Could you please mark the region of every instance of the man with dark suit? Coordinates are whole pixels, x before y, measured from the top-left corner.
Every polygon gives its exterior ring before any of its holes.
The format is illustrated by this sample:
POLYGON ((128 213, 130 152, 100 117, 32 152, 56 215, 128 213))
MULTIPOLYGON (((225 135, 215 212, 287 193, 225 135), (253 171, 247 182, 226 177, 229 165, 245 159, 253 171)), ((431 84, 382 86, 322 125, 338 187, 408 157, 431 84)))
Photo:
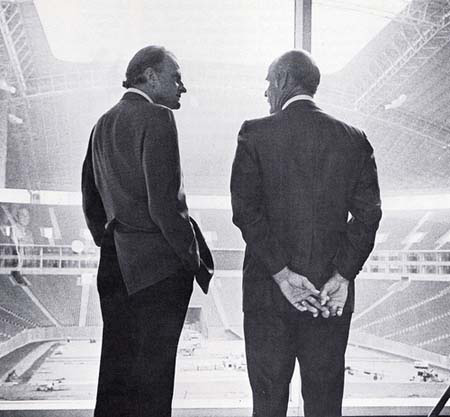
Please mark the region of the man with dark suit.
POLYGON ((212 257, 199 229, 189 217, 182 182, 176 125, 171 109, 179 109, 180 97, 186 90, 181 80, 180 69, 174 56, 162 47, 150 46, 137 52, 128 65, 124 86, 127 90, 122 99, 99 119, 92 132, 84 165, 82 179, 83 207, 87 223, 96 244, 102 247, 97 280, 104 325, 100 370, 95 417, 170 417, 177 347, 193 287, 194 275, 206 294, 212 273, 212 257))
POLYGON ((375 234, 381 217, 379 189, 373 151, 363 132, 332 117, 318 108, 312 99, 320 82, 320 72, 310 55, 300 49, 286 53, 272 63, 268 72, 268 88, 265 94, 270 104, 270 116, 244 122, 239 134, 231 181, 233 221, 240 229, 246 244, 243 277, 244 328, 248 371, 253 394, 254 417, 286 417, 290 382, 297 358, 300 366, 305 417, 339 417, 341 413, 344 378, 344 358, 354 300, 354 280, 374 245, 375 234), (349 212, 353 216, 347 221, 349 212))

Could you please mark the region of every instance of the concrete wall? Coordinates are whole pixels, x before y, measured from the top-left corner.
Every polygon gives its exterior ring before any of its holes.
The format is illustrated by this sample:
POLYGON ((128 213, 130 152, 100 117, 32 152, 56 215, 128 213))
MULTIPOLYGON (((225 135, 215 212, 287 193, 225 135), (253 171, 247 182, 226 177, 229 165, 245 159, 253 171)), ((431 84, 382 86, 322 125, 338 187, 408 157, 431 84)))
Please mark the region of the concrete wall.
POLYGON ((356 331, 350 333, 349 345, 350 344, 361 347, 367 348, 413 360, 424 361, 429 363, 430 365, 450 370, 450 357, 445 356, 409 345, 383 338, 367 333, 356 331))
POLYGON ((0 344, 0 358, 8 354, 21 347, 33 342, 59 340, 63 340, 68 338, 73 339, 78 339, 101 338, 102 332, 102 327, 48 327, 46 328, 37 328, 25 330, 5 342, 0 344))

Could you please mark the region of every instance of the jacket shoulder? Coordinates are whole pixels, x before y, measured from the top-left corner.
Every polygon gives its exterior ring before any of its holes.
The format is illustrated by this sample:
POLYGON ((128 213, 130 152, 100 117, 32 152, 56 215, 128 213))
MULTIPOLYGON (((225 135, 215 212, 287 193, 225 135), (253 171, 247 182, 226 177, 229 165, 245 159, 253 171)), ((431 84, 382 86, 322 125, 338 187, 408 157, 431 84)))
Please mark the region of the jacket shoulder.
POLYGON ((366 152, 372 153, 373 149, 365 133, 362 129, 337 118, 325 112, 321 111, 323 117, 327 118, 330 124, 334 125, 341 134, 340 136, 344 138, 348 144, 361 151, 365 153, 366 152))
POLYGON ((277 113, 268 116, 247 120, 242 124, 239 135, 247 137, 255 136, 259 136, 262 134, 266 134, 277 127, 281 119, 281 113, 277 113))
POLYGON ((324 118, 328 119, 330 123, 340 126, 346 131, 353 136, 362 138, 366 136, 363 130, 338 118, 322 110, 318 111, 324 118))
POLYGON ((170 125, 174 123, 174 118, 172 110, 162 105, 141 100, 137 101, 133 101, 121 100, 99 118, 98 124, 114 120, 120 120, 125 123, 128 119, 134 125, 145 125, 150 124, 154 126, 155 121, 162 125, 170 125))

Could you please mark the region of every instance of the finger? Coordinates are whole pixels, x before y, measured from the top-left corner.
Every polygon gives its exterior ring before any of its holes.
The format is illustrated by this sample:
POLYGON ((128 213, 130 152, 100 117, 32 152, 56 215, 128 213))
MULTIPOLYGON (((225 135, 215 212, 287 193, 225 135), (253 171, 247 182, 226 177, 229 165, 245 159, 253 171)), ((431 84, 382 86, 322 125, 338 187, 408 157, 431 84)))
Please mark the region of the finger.
POLYGON ((323 309, 321 314, 323 318, 327 318, 330 317, 330 311, 327 309, 324 310, 323 309))
POLYGON ((328 287, 325 285, 322 289, 319 296, 320 298, 320 302, 322 306, 326 304, 330 297, 328 295, 328 287))
POLYGON ((337 316, 340 316, 338 317, 342 316, 343 312, 343 308, 342 307, 338 307, 337 312, 337 316))
POLYGON ((301 302, 301 305, 305 307, 307 310, 308 311, 312 313, 313 317, 317 317, 319 314, 319 310, 313 306, 308 302, 305 300, 301 302))
POLYGON ((303 312, 307 311, 307 308, 304 306, 303 306, 301 302, 294 302, 293 304, 295 308, 296 308, 300 311, 303 312))
POLYGON ((334 317, 338 314, 337 313, 338 309, 343 307, 342 304, 341 304, 337 302, 332 300, 326 305, 329 307, 331 315, 334 317))
POLYGON ((312 296, 308 296, 306 299, 307 302, 312 306, 321 311, 327 309, 327 308, 322 305, 317 299, 312 296))
POLYGON ((330 308, 330 312, 333 317, 335 317, 337 313, 337 306, 333 306, 330 308))
POLYGON ((303 282, 303 286, 307 289, 313 294, 318 295, 320 294, 320 291, 306 278, 304 278, 303 282))

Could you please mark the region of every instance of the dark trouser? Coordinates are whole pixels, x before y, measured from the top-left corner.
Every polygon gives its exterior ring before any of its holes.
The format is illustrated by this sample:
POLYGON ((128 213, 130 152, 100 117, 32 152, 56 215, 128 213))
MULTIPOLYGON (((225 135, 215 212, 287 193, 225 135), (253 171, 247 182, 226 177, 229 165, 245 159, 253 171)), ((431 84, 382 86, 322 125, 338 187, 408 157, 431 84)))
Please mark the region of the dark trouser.
POLYGON ((167 278, 130 296, 126 292, 115 253, 102 247, 98 278, 98 284, 104 328, 96 406, 94 417, 170 417, 173 391, 177 347, 193 287, 193 277, 185 272, 167 278))
POLYGON ((344 357, 348 339, 351 314, 346 312, 342 317, 322 318, 313 318, 305 313, 274 313, 267 311, 257 311, 244 313, 244 326, 248 372, 253 395, 253 417, 286 417, 290 384, 295 364, 295 359, 299 360, 305 417, 341 417, 345 362, 344 357))

